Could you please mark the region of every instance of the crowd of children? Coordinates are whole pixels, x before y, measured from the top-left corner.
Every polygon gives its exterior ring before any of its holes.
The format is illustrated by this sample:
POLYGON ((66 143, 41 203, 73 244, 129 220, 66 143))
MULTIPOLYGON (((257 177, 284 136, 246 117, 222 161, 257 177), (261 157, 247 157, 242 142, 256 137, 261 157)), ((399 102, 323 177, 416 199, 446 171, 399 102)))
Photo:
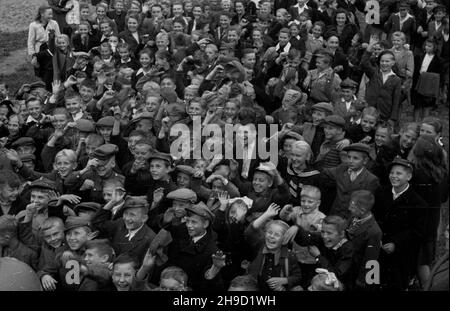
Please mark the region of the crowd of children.
POLYGON ((448 109, 449 37, 448 1, 430 0, 379 1, 380 24, 365 24, 365 0, 342 0, 151 0, 49 1, 49 5, 40 7, 36 19, 30 24, 27 51, 38 81, 12 92, 6 80, 0 82, 0 257, 12 257, 27 264, 36 272, 44 291, 135 291, 139 290, 214 291, 235 290, 275 291, 325 291, 448 290, 448 244, 438 269, 433 268, 437 255, 437 242, 448 223, 441 208, 448 198, 448 154, 442 142, 443 123, 436 110, 448 109), (277 147, 277 161, 269 161, 261 155, 274 142, 277 147), (242 147, 231 155, 221 148, 229 145, 242 147), (410 105, 415 107, 408 112, 415 122, 405 122, 403 115, 410 105), (226 136, 230 124, 236 135, 226 136), (220 129, 218 138, 207 131, 220 129), (259 131, 275 127, 279 132, 259 131))

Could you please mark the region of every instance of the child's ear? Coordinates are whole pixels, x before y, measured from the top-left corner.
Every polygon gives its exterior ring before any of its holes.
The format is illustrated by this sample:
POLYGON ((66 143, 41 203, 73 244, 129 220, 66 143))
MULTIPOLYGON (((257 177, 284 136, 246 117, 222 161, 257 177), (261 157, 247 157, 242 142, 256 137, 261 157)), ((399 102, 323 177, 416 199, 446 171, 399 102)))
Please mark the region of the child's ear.
POLYGON ((99 234, 99 231, 94 231, 90 233, 89 233, 87 237, 88 240, 92 240, 96 238, 99 234))

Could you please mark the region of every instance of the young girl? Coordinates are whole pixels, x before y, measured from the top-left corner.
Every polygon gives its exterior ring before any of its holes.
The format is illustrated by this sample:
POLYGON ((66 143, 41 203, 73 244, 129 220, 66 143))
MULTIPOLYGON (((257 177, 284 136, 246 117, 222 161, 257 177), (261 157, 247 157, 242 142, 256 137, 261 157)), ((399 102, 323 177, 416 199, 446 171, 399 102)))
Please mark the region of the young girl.
POLYGON ((426 215, 427 222, 425 236, 423 240, 419 254, 418 273, 420 283, 423 287, 430 275, 430 266, 434 260, 437 236, 441 213, 441 204, 447 200, 448 196, 448 166, 443 152, 441 147, 432 136, 423 135, 419 137, 410 153, 409 158, 414 167, 414 172, 411 184, 417 194, 425 200, 428 204, 426 215))
POLYGON ((142 35, 139 30, 139 15, 128 15, 126 21, 126 30, 125 30, 119 34, 119 39, 124 42, 128 44, 130 50, 130 54, 134 56, 138 54, 141 47, 143 45, 141 35, 142 35))
POLYGON ((405 99, 407 99, 409 104, 411 101, 410 96, 410 92, 412 84, 412 79, 414 71, 414 57, 412 52, 406 46, 406 35, 402 32, 399 31, 392 34, 392 51, 395 57, 396 73, 401 79, 402 83, 402 96, 400 100, 400 104, 405 99))
POLYGON ((312 28, 311 32, 308 36, 305 43, 306 51, 305 57, 303 62, 303 66, 307 71, 309 68, 309 66, 313 55, 320 49, 324 47, 324 40, 322 36, 323 33, 325 29, 325 25, 323 22, 319 21, 315 22, 312 28))
POLYGON ((149 76, 154 72, 153 66, 154 60, 154 53, 149 49, 145 49, 139 52, 139 61, 141 68, 134 73, 133 72, 132 81, 132 86, 135 90, 137 86, 137 84, 141 78, 149 76))
POLYGON ((362 71, 360 65, 361 60, 364 49, 362 45, 362 36, 361 32, 357 32, 353 37, 351 41, 351 45, 348 51, 349 73, 349 78, 355 81, 360 81, 362 77, 362 71))
POLYGON ((246 229, 245 235, 252 246, 253 250, 257 252, 256 258, 253 260, 248 268, 248 273, 258 280, 258 284, 261 291, 284 291, 289 290, 299 284, 301 277, 301 271, 294 253, 288 250, 287 247, 282 245, 284 236, 289 227, 285 222, 278 220, 271 220, 279 214, 280 207, 275 204, 271 204, 265 212, 251 224, 246 229))
POLYGON ((351 45, 351 41, 353 37, 358 31, 357 26, 349 21, 349 16, 347 11, 343 9, 339 9, 334 13, 333 24, 327 28, 326 33, 336 33, 339 39, 340 45, 344 53, 346 53, 351 45))
POLYGON ((88 52, 94 47, 98 46, 100 43, 97 37, 94 36, 91 31, 91 24, 87 21, 81 21, 76 32, 72 37, 72 44, 74 52, 88 52))
POLYGON ((424 46, 424 55, 416 57, 415 62, 416 66, 414 68, 412 94, 411 98, 414 106, 414 116, 415 122, 419 122, 424 118, 429 116, 431 108, 436 105, 436 101, 439 96, 440 78, 443 71, 442 61, 438 55, 436 55, 437 49, 437 43, 432 39, 426 39, 424 46))
POLYGON ((289 23, 289 28, 291 37, 290 41, 291 45, 293 48, 302 52, 305 53, 306 49, 305 43, 305 39, 302 38, 300 34, 300 25, 294 22, 289 23))

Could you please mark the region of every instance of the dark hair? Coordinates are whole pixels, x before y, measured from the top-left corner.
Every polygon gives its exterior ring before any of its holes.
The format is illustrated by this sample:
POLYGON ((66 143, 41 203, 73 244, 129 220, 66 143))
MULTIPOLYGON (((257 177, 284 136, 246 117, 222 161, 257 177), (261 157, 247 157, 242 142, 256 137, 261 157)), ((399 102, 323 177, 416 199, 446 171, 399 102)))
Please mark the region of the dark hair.
POLYGON ((425 50, 425 47, 427 43, 433 44, 433 53, 437 53, 438 47, 438 45, 435 39, 433 38, 430 38, 426 39, 423 45, 423 50, 425 50))
POLYGON ((332 215, 325 217, 323 220, 323 224, 332 225, 334 225, 339 233, 344 232, 348 225, 347 221, 341 217, 339 217, 341 216, 332 215))
POLYGON ((84 79, 81 83, 80 88, 83 87, 84 87, 95 90, 96 88, 96 83, 91 79, 84 79))
POLYGON ((239 110, 238 115, 238 117, 242 125, 246 125, 250 123, 255 123, 256 121, 256 113, 254 109, 250 107, 243 107, 239 110))
POLYGON ((21 182, 19 176, 15 173, 10 170, 1 170, 0 173, 0 187, 2 187, 5 185, 16 188, 20 186, 21 184, 21 182))
POLYGON ((383 51, 382 51, 378 57, 377 63, 379 66, 382 57, 385 55, 390 55, 394 60, 395 62, 395 56, 393 52, 389 50, 385 50, 383 51))
POLYGON ((356 201, 358 205, 362 205, 367 211, 370 211, 374 205, 375 201, 375 197, 374 196, 370 191, 366 190, 357 190, 351 193, 351 200, 356 201))
POLYGON ((346 18, 345 26, 347 24, 349 24, 349 15, 348 11, 342 8, 338 8, 333 14, 332 20, 333 24, 333 25, 337 25, 336 19, 338 14, 345 14, 346 18))
POLYGON ((40 22, 41 18, 42 18, 42 16, 46 10, 51 9, 51 7, 47 5, 44 5, 39 7, 38 12, 35 18, 35 22, 36 21, 40 22))

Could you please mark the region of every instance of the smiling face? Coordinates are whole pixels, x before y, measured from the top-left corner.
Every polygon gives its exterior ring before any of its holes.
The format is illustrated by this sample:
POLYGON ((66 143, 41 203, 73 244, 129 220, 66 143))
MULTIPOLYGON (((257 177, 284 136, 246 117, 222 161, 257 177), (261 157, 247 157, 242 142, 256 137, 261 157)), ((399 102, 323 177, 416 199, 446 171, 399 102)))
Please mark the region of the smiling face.
POLYGON ((41 116, 42 111, 42 107, 40 101, 36 100, 37 101, 32 101, 28 102, 27 107, 28 112, 30 116, 37 120, 39 120, 41 116))
POLYGON ((5 184, 0 187, 0 198, 2 201, 11 203, 15 201, 17 198, 19 194, 19 188, 17 187, 11 187, 10 185, 6 184, 5 184))
POLYGON ((191 203, 186 201, 180 200, 176 200, 176 198, 173 202, 172 206, 174 210, 175 217, 180 218, 186 216, 186 208, 190 207, 191 205, 191 203))
POLYGON ((35 204, 36 208, 38 211, 43 209, 46 208, 50 199, 50 195, 46 191, 39 189, 33 189, 31 192, 30 203, 31 203, 35 204))
POLYGON ((302 212, 307 214, 311 213, 319 208, 321 202, 320 197, 318 197, 312 193, 309 194, 301 196, 301 201, 300 199, 301 205, 302 212))
POLYGON ((336 16, 336 23, 338 26, 342 26, 345 25, 347 18, 345 13, 338 13, 336 16))
POLYGON ((70 98, 66 100, 65 106, 68 112, 72 115, 74 115, 80 112, 81 110, 81 105, 80 98, 78 97, 73 97, 75 98, 70 98))
POLYGON ((418 137, 416 132, 412 130, 407 130, 402 133, 401 133, 399 141, 400 146, 403 150, 407 150, 411 148, 415 143, 418 137))
POLYGON ((130 230, 135 230, 139 228, 146 222, 148 218, 147 214, 144 213, 144 209, 140 208, 127 208, 124 212, 123 214, 123 218, 126 229, 132 231, 130 230))
POLYGON ((64 178, 68 176, 76 167, 77 163, 70 161, 68 157, 60 156, 59 157, 55 159, 54 168, 62 178, 64 178))
POLYGON ((321 234, 324 244, 327 248, 331 248, 335 246, 343 239, 345 235, 345 231, 341 232, 339 232, 334 224, 327 224, 323 223, 321 231, 321 234))
POLYGON ((270 178, 267 173, 261 172, 255 172, 254 174, 252 183, 254 191, 257 193, 263 193, 268 190, 271 186, 272 182, 270 178))
POLYGON ((95 167, 95 170, 100 178, 105 178, 111 175, 115 166, 115 161, 113 156, 111 159, 107 160, 99 160, 99 162, 98 166, 95 167))
POLYGON ((390 171, 389 177, 391 184, 394 188, 401 188, 404 186, 411 180, 412 176, 411 171, 404 167, 405 166, 397 165, 393 165, 390 171))
POLYGON ((186 225, 188 233, 191 238, 202 236, 206 231, 209 225, 209 221, 198 215, 194 214, 189 214, 186 220, 186 225))
POLYGON ((132 288, 131 287, 134 282, 134 277, 136 273, 136 271, 131 263, 123 263, 121 264, 115 264, 114 267, 112 275, 112 281, 118 291, 128 291, 132 288))
POLYGON ((190 188, 191 186, 191 177, 187 174, 182 172, 178 172, 176 180, 177 186, 181 188, 190 188))
POLYGON ((165 180, 168 176, 170 169, 167 162, 165 160, 159 159, 152 159, 150 165, 150 172, 154 180, 165 180))
POLYGON ((324 130, 325 138, 328 140, 333 140, 337 138, 342 132, 342 129, 339 127, 328 124, 325 124, 324 126, 324 130))
POLYGON ((82 248, 89 239, 88 229, 85 227, 77 227, 66 232, 66 240, 69 247, 72 251, 76 251, 82 248))
POLYGON ((371 132, 375 127, 377 122, 377 120, 376 116, 366 114, 362 116, 361 122, 361 126, 364 132, 367 133, 371 132))
POLYGON ((96 248, 90 248, 92 249, 87 249, 84 254, 84 259, 88 267, 89 266, 95 264, 105 264, 108 260, 108 255, 101 255, 98 249, 96 248))
POLYGON ((381 57, 380 62, 380 70, 383 72, 388 72, 392 70, 392 68, 395 64, 395 58, 393 55, 389 54, 385 54, 381 57))
POLYGON ((375 135, 375 144, 379 147, 383 146, 388 144, 390 140, 389 136, 389 132, 388 128, 379 127, 376 132, 375 135))
POLYGON ((439 137, 439 133, 437 133, 435 127, 432 125, 425 123, 423 123, 420 128, 420 136, 430 136, 435 138, 439 137))
POLYGON ((50 246, 55 249, 61 246, 61 245, 64 240, 64 231, 62 227, 58 225, 55 225, 50 228, 46 230, 43 231, 42 234, 44 241, 50 246))
POLYGON ((265 244, 268 250, 275 250, 279 249, 282 245, 284 235, 285 231, 280 225, 274 224, 270 224, 267 228, 265 234, 265 244))
POLYGON ((136 32, 137 32, 138 26, 138 21, 134 18, 129 18, 127 22, 127 27, 129 31, 133 33, 136 32))

